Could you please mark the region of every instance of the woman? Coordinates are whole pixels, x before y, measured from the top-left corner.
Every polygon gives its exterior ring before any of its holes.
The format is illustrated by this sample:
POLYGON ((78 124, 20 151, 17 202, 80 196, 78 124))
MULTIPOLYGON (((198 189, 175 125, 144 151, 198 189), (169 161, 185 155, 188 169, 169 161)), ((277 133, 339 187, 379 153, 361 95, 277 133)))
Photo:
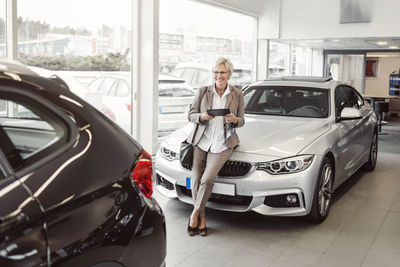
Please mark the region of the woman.
POLYGON ((205 213, 205 206, 211 194, 214 182, 219 171, 231 155, 234 148, 240 143, 237 135, 235 129, 244 125, 244 101, 242 91, 228 84, 228 81, 233 71, 233 66, 230 60, 225 58, 219 58, 213 68, 214 84, 212 85, 200 88, 195 98, 188 115, 189 121, 197 125, 189 136, 187 140, 193 140, 192 144, 194 145, 192 174, 193 183, 192 188, 192 193, 194 208, 188 224, 188 234, 191 236, 198 234, 202 236, 207 236, 207 231, 205 213), (229 109, 230 113, 223 116, 213 116, 208 114, 206 110, 213 109, 222 109, 225 108, 229 109))

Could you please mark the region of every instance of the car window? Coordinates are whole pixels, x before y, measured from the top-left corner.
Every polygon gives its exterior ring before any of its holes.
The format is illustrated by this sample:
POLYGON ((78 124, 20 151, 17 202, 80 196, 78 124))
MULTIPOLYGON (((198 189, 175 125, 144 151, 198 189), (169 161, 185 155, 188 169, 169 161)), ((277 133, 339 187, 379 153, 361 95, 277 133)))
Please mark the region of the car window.
POLYGON ((353 88, 346 86, 338 86, 335 91, 335 105, 337 116, 339 116, 344 107, 350 107, 354 108, 359 109, 364 105, 364 102, 362 98, 353 88))
POLYGON ((170 75, 180 78, 182 75, 183 69, 175 69, 169 73, 170 75))
POLYGON ((99 91, 99 89, 104 79, 105 78, 99 78, 94 80, 88 85, 88 88, 93 91, 99 91))
POLYGON ((101 89, 101 90, 104 95, 115 96, 116 94, 116 90, 118 82, 119 79, 111 77, 107 77, 102 84, 101 89))
POLYGON ((211 72, 206 70, 198 70, 195 79, 193 81, 194 84, 208 84, 210 81, 211 75, 210 77, 211 72))
POLYGON ((303 117, 324 118, 328 116, 329 110, 329 106, 328 101, 329 91, 326 89, 299 87, 289 86, 254 86, 256 87, 251 87, 244 92, 245 103, 245 112, 254 114, 273 115, 288 116, 303 117))
MULTIPOLYGON (((102 81, 97 87, 93 86, 94 87, 96 91, 100 92, 104 95, 111 95, 115 94, 110 91, 115 88, 116 79, 111 77, 104 77, 106 78, 102 78, 102 81)), ((91 88, 92 88, 92 87, 88 86, 91 88)))
POLYGON ((186 68, 185 70, 184 68, 180 76, 178 77, 186 81, 187 83, 192 84, 193 82, 193 77, 195 73, 195 69, 191 68, 186 68))
POLYGON ((116 87, 115 96, 120 97, 126 97, 130 95, 130 87, 128 83, 125 80, 121 79, 120 79, 117 86, 116 87))
POLYGON ((248 102, 249 102, 253 95, 256 91, 257 90, 248 90, 250 91, 246 91, 244 94, 244 106, 247 106, 248 102))
POLYGON ((50 111, 44 108, 38 103, 34 102, 30 99, 19 97, 11 98, 0 93, 0 147, 14 170, 17 170, 23 167, 31 164, 51 153, 54 149, 67 142, 68 132, 66 125, 55 115, 50 111))
POLYGON ((192 97, 196 94, 195 93, 194 91, 189 89, 182 85, 172 84, 160 83, 159 86, 159 96, 162 97, 192 97))

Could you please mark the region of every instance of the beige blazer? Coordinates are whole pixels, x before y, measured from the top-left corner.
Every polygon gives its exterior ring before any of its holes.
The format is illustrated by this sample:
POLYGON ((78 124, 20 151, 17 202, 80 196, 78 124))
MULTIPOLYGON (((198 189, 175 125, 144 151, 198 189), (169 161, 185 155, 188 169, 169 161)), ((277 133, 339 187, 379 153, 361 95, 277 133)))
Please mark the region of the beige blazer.
MULTIPOLYGON (((196 127, 192 131, 187 139, 188 142, 194 141, 191 143, 196 146, 202 136, 207 125, 208 121, 201 123, 199 119, 201 114, 209 109, 212 109, 213 103, 213 85, 200 88, 188 113, 188 117, 189 121, 199 125, 196 134, 193 140, 193 137, 196 127)), ((234 128, 241 127, 245 124, 244 115, 244 100, 243 96, 242 91, 230 85, 230 92, 227 96, 226 102, 226 106, 231 112, 237 116, 239 120, 237 124, 233 125, 234 128)), ((234 132, 226 141, 226 146, 233 148, 239 144, 239 139, 235 130, 234 132)))

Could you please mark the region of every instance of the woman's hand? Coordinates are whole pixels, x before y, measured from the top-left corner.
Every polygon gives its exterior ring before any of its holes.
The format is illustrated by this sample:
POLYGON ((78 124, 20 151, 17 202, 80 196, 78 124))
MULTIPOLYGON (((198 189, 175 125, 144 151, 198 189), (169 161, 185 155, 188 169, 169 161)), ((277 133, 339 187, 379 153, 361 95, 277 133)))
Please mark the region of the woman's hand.
POLYGON ((214 116, 210 115, 209 116, 207 112, 203 112, 200 116, 200 121, 202 122, 210 120, 214 118, 214 116))
POLYGON ((230 123, 237 124, 239 120, 238 117, 236 117, 233 113, 229 113, 231 114, 228 114, 224 116, 227 123, 230 123))

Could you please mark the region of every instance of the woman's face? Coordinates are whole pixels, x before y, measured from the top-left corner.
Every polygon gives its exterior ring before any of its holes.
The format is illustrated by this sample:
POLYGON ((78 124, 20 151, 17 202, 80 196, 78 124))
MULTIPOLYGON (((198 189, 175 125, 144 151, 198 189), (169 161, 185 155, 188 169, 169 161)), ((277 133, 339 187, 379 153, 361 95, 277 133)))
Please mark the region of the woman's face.
POLYGON ((214 79, 215 82, 217 87, 221 88, 225 88, 227 84, 230 77, 230 74, 224 64, 220 64, 216 66, 213 71, 214 79))

